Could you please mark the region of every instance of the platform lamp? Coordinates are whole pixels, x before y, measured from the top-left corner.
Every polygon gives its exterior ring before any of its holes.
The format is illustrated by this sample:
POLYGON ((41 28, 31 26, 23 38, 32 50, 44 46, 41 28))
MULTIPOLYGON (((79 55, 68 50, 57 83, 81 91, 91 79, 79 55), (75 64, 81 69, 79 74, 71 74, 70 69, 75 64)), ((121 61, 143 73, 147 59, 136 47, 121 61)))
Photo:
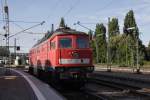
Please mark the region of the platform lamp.
MULTIPOLYGON (((139 73, 140 73, 139 59, 139 40, 138 42, 139 38, 139 33, 136 38, 136 46, 135 44, 136 50, 136 72, 139 73)), ((134 27, 129 27, 131 28, 127 28, 127 31, 132 30, 134 30, 134 34, 136 34, 136 29, 138 28, 134 27)))

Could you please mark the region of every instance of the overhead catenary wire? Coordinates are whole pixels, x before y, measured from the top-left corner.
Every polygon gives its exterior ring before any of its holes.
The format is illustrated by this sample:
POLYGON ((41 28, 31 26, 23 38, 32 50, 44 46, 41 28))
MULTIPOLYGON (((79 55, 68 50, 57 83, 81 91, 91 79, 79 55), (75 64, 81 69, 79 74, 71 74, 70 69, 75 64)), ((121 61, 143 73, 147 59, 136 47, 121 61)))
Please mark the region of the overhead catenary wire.
POLYGON ((13 24, 23 30, 24 28, 18 24, 17 25, 14 21, 13 24))
POLYGON ((76 6, 77 8, 77 6, 80 2, 80 0, 76 0, 76 2, 71 6, 70 7, 67 11, 63 16, 64 17, 66 17, 76 6))
POLYGON ((53 13, 49 14, 46 19, 50 18, 49 17, 54 15, 56 13, 54 13, 58 5, 60 4, 61 0, 57 0, 56 2, 51 9, 53 9, 53 13))
POLYGON ((40 26, 38 25, 42 25, 46 22, 44 21, 43 21, 40 23, 35 25, 23 30, 16 33, 8 37, 10 38, 14 36, 24 32, 35 27, 40 26))
MULTIPOLYGON (((41 34, 42 35, 46 33, 41 33, 43 32, 39 33, 32 32, 26 31, 22 32, 24 33, 33 34, 41 34)), ((22 30, 24 30, 24 28, 18 24, 14 23, 12 23, 22 30)))
MULTIPOLYGON (((114 0, 111 0, 111 1, 102 7, 101 10, 96 10, 99 11, 100 11, 104 9, 110 5, 110 3, 111 5, 114 0)), ((84 24, 98 24, 94 22, 89 22, 91 23, 81 23, 84 24)), ((109 23, 103 23, 107 25, 109 23)))
POLYGON ((99 11, 99 12, 110 6, 114 1, 115 0, 112 0, 110 1, 105 5, 101 8, 100 9, 102 10, 98 10, 95 12, 99 11))
MULTIPOLYGON (((9 22, 13 22, 24 23, 41 23, 38 21, 29 21, 17 20, 9 20, 9 22)), ((4 19, 2 20, 0 20, 1 21, 7 21, 4 19)))

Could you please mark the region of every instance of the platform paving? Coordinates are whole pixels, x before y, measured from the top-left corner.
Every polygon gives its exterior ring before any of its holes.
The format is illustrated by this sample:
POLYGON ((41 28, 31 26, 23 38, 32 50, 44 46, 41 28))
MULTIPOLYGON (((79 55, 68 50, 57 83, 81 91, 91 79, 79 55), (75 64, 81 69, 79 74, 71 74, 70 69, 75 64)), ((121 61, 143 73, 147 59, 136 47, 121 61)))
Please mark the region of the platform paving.
POLYGON ((52 88, 47 84, 43 82, 31 75, 21 70, 13 69, 6 69, 1 67, 0 70, 0 100, 64 100, 64 98, 52 88))
POLYGON ((32 90, 32 89, 25 79, 23 78, 22 77, 22 76, 18 74, 13 72, 14 71, 9 71, 2 68, 0 68, 0 100, 38 100, 36 96, 32 90))

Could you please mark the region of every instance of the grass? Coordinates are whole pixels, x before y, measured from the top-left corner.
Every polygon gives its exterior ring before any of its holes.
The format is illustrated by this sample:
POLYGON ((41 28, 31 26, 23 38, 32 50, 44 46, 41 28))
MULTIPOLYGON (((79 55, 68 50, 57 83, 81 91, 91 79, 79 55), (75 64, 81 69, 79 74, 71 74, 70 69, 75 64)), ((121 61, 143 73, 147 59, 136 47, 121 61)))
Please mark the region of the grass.
POLYGON ((150 65, 150 61, 144 61, 144 65, 150 65))

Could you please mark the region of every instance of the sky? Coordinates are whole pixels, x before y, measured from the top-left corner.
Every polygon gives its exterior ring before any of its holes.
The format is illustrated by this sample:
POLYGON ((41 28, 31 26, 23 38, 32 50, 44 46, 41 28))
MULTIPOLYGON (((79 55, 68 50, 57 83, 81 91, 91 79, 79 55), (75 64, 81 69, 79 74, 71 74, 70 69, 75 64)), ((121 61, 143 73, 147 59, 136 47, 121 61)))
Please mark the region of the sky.
MULTIPOLYGON (((22 48, 19 52, 28 52, 31 48, 38 40, 44 36, 43 32, 44 33, 51 29, 51 24, 54 24, 55 29, 58 28, 59 23, 61 17, 64 17, 66 24, 70 27, 79 31, 89 32, 85 29, 77 25, 73 25, 78 21, 79 21, 85 26, 93 30, 95 29, 96 22, 97 23, 103 23, 107 28, 108 18, 109 17, 111 18, 116 17, 119 19, 119 24, 121 32, 122 34, 122 31, 124 20, 126 14, 129 10, 133 10, 134 12, 136 21, 139 28, 140 33, 140 38, 146 46, 147 46, 150 40, 149 28, 150 24, 150 0, 7 0, 7 1, 9 8, 9 19, 16 22, 10 22, 10 33, 11 35, 40 23, 40 22, 45 21, 45 24, 41 25, 40 25, 29 30, 28 29, 29 32, 38 33, 43 33, 41 34, 34 34, 22 33, 11 38, 10 39, 10 45, 14 45, 14 38, 18 39, 17 40, 17 44, 22 48)), ((2 27, 6 24, 1 20, 3 20, 2 5, 3 7, 4 1, 5 0, 0 0, 0 33, 3 34, 5 33, 2 27)), ((3 38, 5 37, 0 36, 0 45, 5 45, 5 41, 3 38)))

